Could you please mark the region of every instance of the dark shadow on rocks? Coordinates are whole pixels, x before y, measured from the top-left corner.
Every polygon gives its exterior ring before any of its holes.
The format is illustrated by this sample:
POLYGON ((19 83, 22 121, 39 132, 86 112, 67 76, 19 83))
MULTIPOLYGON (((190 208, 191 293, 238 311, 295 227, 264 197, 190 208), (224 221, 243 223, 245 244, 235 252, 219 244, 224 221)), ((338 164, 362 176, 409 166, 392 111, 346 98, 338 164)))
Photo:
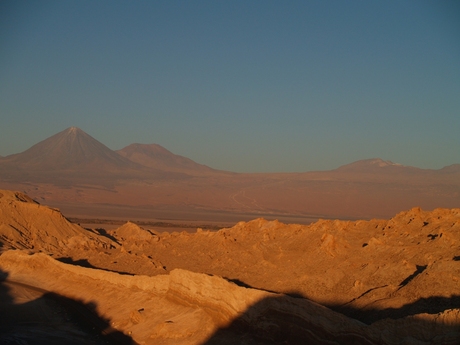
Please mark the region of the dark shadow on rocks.
POLYGON ((237 285, 241 287, 249 288, 253 288, 251 286, 242 281, 238 279, 232 279, 224 277, 222 278, 237 285))
POLYGON ((390 315, 396 318, 407 316, 413 313, 426 312, 437 313, 453 307, 459 308, 460 295, 449 299, 445 299, 437 297, 428 300, 421 300, 397 310, 390 309, 386 311, 370 310, 366 311, 354 310, 350 307, 346 310, 347 314, 360 316, 361 320, 381 320, 379 324, 364 323, 299 297, 301 294, 293 292, 295 298, 285 295, 280 295, 263 299, 247 309, 244 313, 234 320, 226 327, 220 328, 206 341, 201 345, 219 345, 244 344, 248 345, 275 344, 338 344, 342 345, 413 344, 442 344, 449 345, 460 344, 460 326, 455 324, 432 323, 422 318, 417 318, 408 320, 382 320, 390 315))
POLYGON ((398 319, 413 315, 425 313, 430 314, 436 314, 449 309, 460 309, 460 295, 454 295, 448 298, 436 296, 426 298, 422 298, 410 304, 407 304, 399 308, 373 309, 359 309, 347 306, 332 305, 328 305, 329 308, 350 317, 361 321, 367 324, 371 324, 377 321, 388 318, 391 319, 398 319))
POLYGON ((136 345, 132 338, 117 330, 110 327, 110 320, 97 314, 95 304, 72 299, 53 293, 46 292, 40 289, 19 283, 7 281, 7 273, 0 270, 0 321, 0 344, 56 345, 66 344, 71 345, 87 344, 92 345, 112 344, 123 345, 136 345), (14 296, 26 296, 29 301, 20 304, 15 301, 14 296))
MULTIPOLYGON (((345 332, 339 327, 343 322, 344 317, 329 310, 325 311, 331 315, 331 323, 336 323, 338 327, 328 327, 334 331, 330 332, 322 327, 324 323, 324 312, 325 308, 304 299, 294 298, 284 295, 279 295, 263 299, 247 309, 244 314, 232 321, 230 325, 216 331, 203 345, 217 345, 244 344, 248 345, 297 344, 344 344, 375 344, 374 342, 365 340, 360 333, 345 332)), ((350 323, 362 324, 350 319, 350 323)))
MULTIPOLYGON (((229 282, 231 282, 241 287, 256 289, 272 293, 278 294, 278 292, 272 290, 264 289, 252 286, 240 280, 235 278, 236 279, 224 277, 222 278, 226 280, 229 282)), ((286 292, 285 295, 286 295, 293 298, 299 298, 306 299, 308 298, 301 293, 297 292, 286 292)))
POLYGON ((416 269, 414 273, 410 275, 399 284, 399 288, 401 288, 408 284, 411 281, 416 277, 422 273, 424 272, 427 267, 427 265, 422 265, 424 266, 418 265, 416 265, 416 269))
POLYGON ((117 273, 123 275, 127 275, 134 276, 134 274, 128 272, 112 270, 107 269, 99 267, 97 267, 91 264, 87 259, 73 260, 72 258, 68 257, 63 257, 59 258, 56 258, 56 260, 61 262, 64 263, 83 267, 88 268, 96 269, 105 271, 117 273))
POLYGON ((118 239, 107 232, 107 230, 103 228, 96 228, 95 231, 98 234, 107 238, 111 240, 119 245, 121 245, 121 243, 119 243, 118 239))
MULTIPOLYGON (((235 284, 241 287, 242 287, 261 290, 267 292, 278 294, 278 292, 271 290, 258 287, 252 286, 240 280, 235 278, 231 278, 223 277, 223 279, 227 280, 227 281, 235 284)), ((213 276, 213 274, 208 274, 211 276, 213 276)), ((289 293, 286 295, 290 295, 289 293)), ((291 296, 294 297, 296 296, 291 296)), ((303 296, 302 297, 303 299, 303 296)))
POLYGON ((94 266, 86 259, 74 260, 72 258, 68 257, 63 257, 61 258, 57 258, 56 260, 61 262, 64 263, 79 266, 87 268, 91 268, 96 269, 98 268, 94 266))

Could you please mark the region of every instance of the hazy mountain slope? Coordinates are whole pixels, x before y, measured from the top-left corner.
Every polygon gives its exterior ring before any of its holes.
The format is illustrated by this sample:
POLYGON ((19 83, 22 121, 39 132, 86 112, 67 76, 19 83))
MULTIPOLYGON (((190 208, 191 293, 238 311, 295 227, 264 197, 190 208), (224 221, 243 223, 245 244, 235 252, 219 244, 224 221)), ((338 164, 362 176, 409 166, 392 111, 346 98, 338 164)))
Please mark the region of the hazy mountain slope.
POLYGON ((460 179, 460 164, 455 164, 439 169, 423 169, 415 167, 398 164, 388 161, 386 161, 376 158, 357 161, 340 167, 334 170, 323 172, 323 175, 331 178, 353 181, 384 183, 400 183, 408 185, 423 185, 430 189, 440 184, 447 185, 458 186, 460 179))
POLYGON ((445 173, 460 173, 460 164, 454 164, 447 166, 441 169, 440 168, 440 172, 445 173))
POLYGON ((77 127, 71 127, 40 142, 23 152, 5 157, 0 160, 0 181, 11 183, 35 183, 63 187, 67 189, 79 186, 88 186, 113 190, 114 186, 121 181, 136 179, 141 180, 148 178, 158 179, 171 178, 181 178, 180 174, 161 171, 138 164, 116 153, 77 127))
POLYGON ((100 171, 107 170, 117 170, 139 168, 136 164, 114 152, 104 145, 80 129, 75 127, 70 127, 34 145, 24 152, 8 156, 4 158, 3 163, 23 169, 30 169, 36 171, 54 171, 58 170, 71 171, 85 171, 91 169, 100 171))
POLYGON ((404 166, 400 164, 391 162, 392 161, 386 161, 379 158, 374 158, 368 159, 361 160, 347 164, 339 167, 334 171, 345 172, 356 172, 361 173, 366 172, 375 173, 384 172, 388 173, 395 172, 399 172, 411 170, 411 171, 418 170, 423 170, 418 168, 404 166))
MULTIPOLYGON (((177 217, 182 218, 185 209, 191 212, 227 212, 266 215, 286 215, 316 217, 357 218, 388 217, 401 210, 419 206, 429 210, 438 207, 460 207, 460 165, 456 164, 437 170, 404 166, 376 158, 352 163, 330 171, 322 171, 298 173, 269 173, 247 174, 218 171, 172 153, 159 145, 131 144, 116 153, 79 129, 73 127, 59 133, 35 145, 24 152, 0 159, 0 188, 25 191, 39 200, 45 200, 55 206, 93 204, 129 207, 138 206, 155 209, 166 207, 177 213, 177 217)), ((138 213, 134 212, 119 214, 127 219, 138 213)))
POLYGON ((195 175, 218 173, 219 171, 204 165, 199 164, 188 158, 174 154, 158 144, 142 144, 134 143, 120 150, 114 151, 122 156, 132 161, 148 167, 160 170, 167 171, 185 173, 195 175))

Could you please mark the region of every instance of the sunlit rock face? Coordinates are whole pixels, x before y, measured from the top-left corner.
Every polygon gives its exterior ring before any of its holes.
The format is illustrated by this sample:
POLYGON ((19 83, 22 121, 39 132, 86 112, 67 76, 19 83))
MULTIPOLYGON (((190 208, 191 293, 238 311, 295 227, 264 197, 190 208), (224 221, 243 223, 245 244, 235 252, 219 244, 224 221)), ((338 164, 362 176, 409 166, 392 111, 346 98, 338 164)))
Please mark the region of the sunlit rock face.
MULTIPOLYGON (((93 311, 117 330, 141 344, 191 344, 238 343, 259 344, 287 342, 338 344, 457 344, 460 339, 460 252, 460 209, 438 209, 427 211, 417 208, 402 212, 388 220, 353 221, 321 220, 310 225, 287 224, 260 218, 216 231, 176 232, 171 233, 155 231, 129 222, 114 230, 86 229, 70 222, 57 210, 40 205, 23 193, 0 191, 0 239, 1 243, 0 270, 4 279, 29 285, 96 307, 93 311)), ((2 289, 11 309, 19 311, 20 300, 2 289)))

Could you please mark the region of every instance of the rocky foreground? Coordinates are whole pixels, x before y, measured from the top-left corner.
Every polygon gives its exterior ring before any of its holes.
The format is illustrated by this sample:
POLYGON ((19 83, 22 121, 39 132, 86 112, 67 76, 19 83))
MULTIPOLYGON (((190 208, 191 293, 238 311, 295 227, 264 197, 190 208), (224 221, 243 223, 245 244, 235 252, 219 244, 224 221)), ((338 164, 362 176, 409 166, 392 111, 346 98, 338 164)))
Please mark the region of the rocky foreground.
MULTIPOLYGON (((416 208, 399 214, 390 220, 352 221, 322 221, 309 225, 290 225, 259 219, 215 232, 198 230, 194 233, 159 233, 128 223, 116 230, 84 229, 67 221, 59 211, 38 204, 24 194, 0 190, 0 240, 1 244, 0 269, 5 280, 25 284, 92 307, 92 312, 106 322, 106 333, 121 332, 128 340, 143 344, 260 344, 283 343, 341 344, 460 344, 460 209, 439 209, 429 212, 416 208)), ((3 330, 3 336, 22 338, 20 332, 14 336, 3 330)), ((10 303, 20 307, 20 301, 10 303)))

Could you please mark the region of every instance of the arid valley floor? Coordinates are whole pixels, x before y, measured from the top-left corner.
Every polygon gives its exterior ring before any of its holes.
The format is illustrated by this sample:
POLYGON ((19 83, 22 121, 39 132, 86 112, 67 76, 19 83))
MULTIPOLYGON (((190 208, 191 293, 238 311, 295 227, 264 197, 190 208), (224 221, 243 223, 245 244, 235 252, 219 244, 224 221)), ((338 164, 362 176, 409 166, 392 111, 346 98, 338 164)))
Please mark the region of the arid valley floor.
POLYGON ((174 154, 155 144, 134 144, 114 152, 78 128, 71 127, 33 146, 24 152, 0 158, 0 344, 355 344, 460 344, 460 165, 456 164, 437 170, 409 167, 376 158, 355 162, 330 171, 266 174, 248 174, 219 171, 174 154))

